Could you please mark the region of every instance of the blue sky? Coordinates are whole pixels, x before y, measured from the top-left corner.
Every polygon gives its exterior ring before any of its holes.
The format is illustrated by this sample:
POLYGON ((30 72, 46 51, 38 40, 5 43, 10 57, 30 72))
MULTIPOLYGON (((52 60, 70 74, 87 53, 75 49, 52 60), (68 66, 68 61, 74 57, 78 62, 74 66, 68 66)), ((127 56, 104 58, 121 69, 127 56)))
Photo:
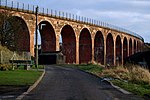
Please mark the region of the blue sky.
POLYGON ((15 1, 35 5, 39 5, 39 7, 44 7, 50 9, 58 10, 75 14, 91 18, 109 23, 135 32, 143 37, 145 41, 150 43, 150 0, 12 0, 15 1))

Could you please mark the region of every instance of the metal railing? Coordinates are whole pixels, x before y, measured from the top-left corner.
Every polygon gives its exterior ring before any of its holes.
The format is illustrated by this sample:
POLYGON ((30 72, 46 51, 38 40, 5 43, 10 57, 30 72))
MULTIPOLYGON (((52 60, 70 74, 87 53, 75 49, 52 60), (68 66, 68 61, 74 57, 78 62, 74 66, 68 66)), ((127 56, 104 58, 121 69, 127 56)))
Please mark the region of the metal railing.
MULTIPOLYGON (((39 14, 48 16, 53 17, 69 20, 78 22, 87 24, 94 25, 107 28, 121 32, 128 33, 126 34, 132 35, 142 40, 144 40, 141 36, 136 33, 126 29, 110 24, 109 24, 105 22, 100 21, 86 17, 80 16, 70 13, 59 11, 51 9, 39 7, 39 14)), ((29 4, 22 3, 14 1, 8 0, 0 0, 0 7, 16 10, 23 11, 21 12, 26 12, 35 13, 35 9, 37 6, 29 4)))

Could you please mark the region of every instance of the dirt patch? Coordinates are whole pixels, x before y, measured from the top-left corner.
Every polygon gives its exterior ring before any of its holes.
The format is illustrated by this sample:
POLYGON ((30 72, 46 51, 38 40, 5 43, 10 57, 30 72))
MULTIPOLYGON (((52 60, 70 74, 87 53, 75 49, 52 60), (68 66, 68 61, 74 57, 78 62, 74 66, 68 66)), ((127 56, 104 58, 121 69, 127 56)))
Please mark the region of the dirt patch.
POLYGON ((10 100, 14 99, 18 96, 20 95, 24 92, 26 92, 29 87, 30 86, 0 86, 0 100, 10 100))

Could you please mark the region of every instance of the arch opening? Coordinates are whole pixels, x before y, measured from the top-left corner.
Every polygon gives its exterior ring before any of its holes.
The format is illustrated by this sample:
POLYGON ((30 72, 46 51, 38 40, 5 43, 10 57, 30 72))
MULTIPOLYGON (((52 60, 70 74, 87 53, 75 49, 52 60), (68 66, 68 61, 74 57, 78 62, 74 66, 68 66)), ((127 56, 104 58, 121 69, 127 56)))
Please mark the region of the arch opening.
POLYGON ((125 61, 125 59, 126 59, 128 55, 128 51, 127 47, 128 43, 127 42, 127 38, 125 37, 123 41, 123 61, 125 61))
POLYGON ((47 21, 43 21, 39 23, 39 30, 41 38, 41 53, 53 52, 56 51, 56 38, 54 29, 51 24, 47 21))
POLYGON ((136 41, 134 39, 134 55, 136 52, 136 41))
POLYGON ((62 52, 66 57, 66 63, 75 63, 76 61, 76 40, 75 33, 73 29, 70 25, 66 25, 62 28, 61 35, 62 42, 61 45, 60 43, 62 52))
POLYGON ((98 31, 95 36, 94 43, 94 60, 99 63, 104 64, 104 41, 102 33, 99 31, 98 31))
POLYGON ((79 63, 87 63, 91 61, 92 59, 92 45, 91 36, 89 30, 86 28, 82 29, 82 30, 80 34, 79 41, 79 63))
POLYGON ((30 52, 30 35, 29 30, 25 21, 21 18, 16 16, 13 16, 11 17, 6 21, 5 26, 5 31, 3 35, 5 35, 3 39, 4 45, 8 47, 10 50, 20 52, 30 52))
POLYGON ((129 56, 133 55, 132 54, 132 41, 130 37, 129 44, 129 56))
POLYGON ((116 62, 117 66, 121 65, 122 61, 122 47, 121 40, 120 36, 117 36, 116 41, 116 62))
POLYGON ((113 37, 111 33, 110 32, 107 36, 106 41, 106 63, 110 65, 114 65, 114 44, 113 37))

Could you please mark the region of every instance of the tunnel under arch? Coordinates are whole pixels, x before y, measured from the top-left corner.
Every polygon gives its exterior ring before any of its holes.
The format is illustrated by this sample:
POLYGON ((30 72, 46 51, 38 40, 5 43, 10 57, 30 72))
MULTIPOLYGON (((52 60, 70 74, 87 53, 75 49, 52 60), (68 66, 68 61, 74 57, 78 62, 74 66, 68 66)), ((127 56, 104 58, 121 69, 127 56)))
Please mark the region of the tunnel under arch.
POLYGON ((41 53, 52 52, 56 51, 56 38, 54 29, 52 25, 47 21, 41 21, 39 24, 39 30, 41 37, 41 53))
POLYGON ((62 28, 61 32, 62 42, 62 47, 61 48, 62 52, 66 57, 66 63, 76 63, 76 38, 75 33, 73 29, 70 25, 66 25, 62 28))
POLYGON ((9 18, 6 23, 9 24, 5 26, 8 28, 6 28, 9 34, 8 33, 6 39, 7 37, 8 41, 7 43, 9 43, 8 45, 10 46, 8 47, 10 50, 22 52, 30 52, 30 35, 28 27, 25 21, 21 17, 15 16, 13 16, 9 18))
POLYGON ((122 45, 120 36, 118 35, 116 39, 116 62, 117 66, 121 65, 122 63, 122 45))
POLYGON ((80 34, 79 41, 79 63, 87 63, 91 61, 92 59, 92 42, 90 33, 88 29, 86 28, 82 29, 82 30, 80 34))
POLYGON ((129 44, 129 56, 133 55, 132 54, 132 41, 130 37, 129 44))
POLYGON ((106 41, 106 64, 109 65, 114 65, 114 42, 113 37, 111 33, 110 32, 107 36, 106 41))
POLYGON ((128 46, 127 39, 128 38, 124 37, 123 44, 123 60, 124 62, 127 57, 128 55, 128 46))
POLYGON ((104 39, 102 34, 101 31, 97 31, 96 36, 95 34, 94 45, 94 60, 99 63, 104 64, 104 39))

